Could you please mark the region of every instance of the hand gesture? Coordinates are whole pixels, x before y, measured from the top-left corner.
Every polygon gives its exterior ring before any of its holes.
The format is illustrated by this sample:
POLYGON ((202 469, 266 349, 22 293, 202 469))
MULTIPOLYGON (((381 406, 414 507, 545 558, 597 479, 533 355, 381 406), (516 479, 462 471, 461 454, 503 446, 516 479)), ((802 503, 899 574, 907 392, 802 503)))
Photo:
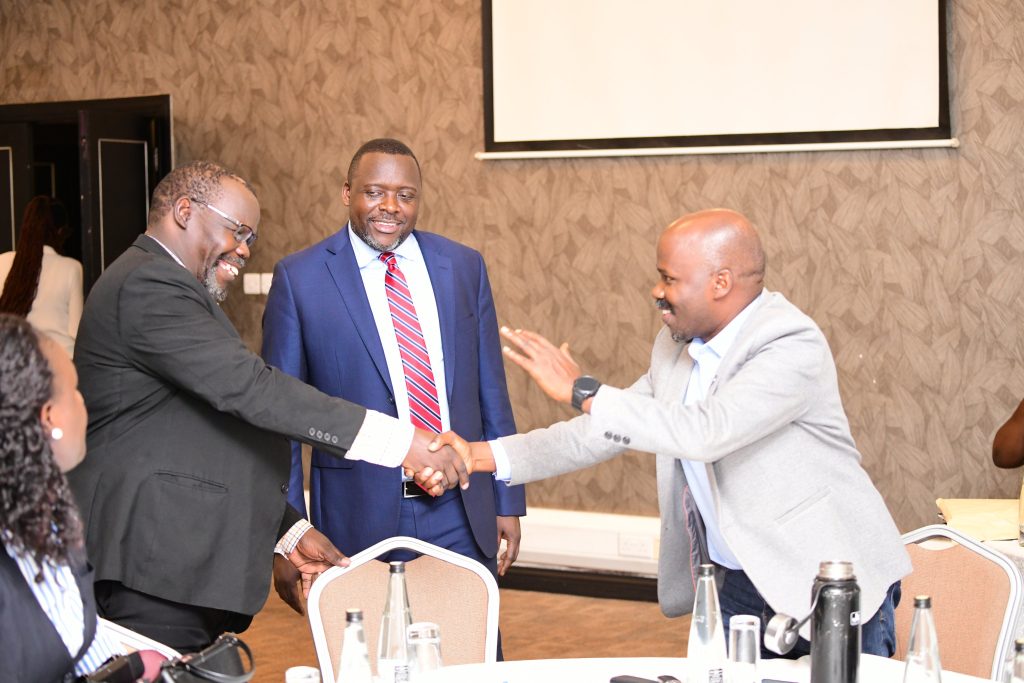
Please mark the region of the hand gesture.
POLYGON ((533 332, 518 329, 514 330, 503 326, 500 330, 501 335, 518 348, 518 352, 509 346, 503 347, 503 354, 508 358, 528 372, 531 377, 548 396, 557 401, 571 403, 573 383, 582 373, 578 365, 570 355, 567 343, 563 343, 560 347, 556 347, 545 338, 533 332))

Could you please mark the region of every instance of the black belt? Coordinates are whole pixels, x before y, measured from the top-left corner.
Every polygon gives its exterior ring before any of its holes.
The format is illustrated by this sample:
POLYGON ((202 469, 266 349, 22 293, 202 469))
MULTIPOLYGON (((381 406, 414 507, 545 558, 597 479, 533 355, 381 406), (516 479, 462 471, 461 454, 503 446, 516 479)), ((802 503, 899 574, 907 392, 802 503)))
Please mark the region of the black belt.
POLYGON ((412 480, 402 481, 402 488, 403 498, 415 498, 428 496, 429 494, 414 481, 412 480))

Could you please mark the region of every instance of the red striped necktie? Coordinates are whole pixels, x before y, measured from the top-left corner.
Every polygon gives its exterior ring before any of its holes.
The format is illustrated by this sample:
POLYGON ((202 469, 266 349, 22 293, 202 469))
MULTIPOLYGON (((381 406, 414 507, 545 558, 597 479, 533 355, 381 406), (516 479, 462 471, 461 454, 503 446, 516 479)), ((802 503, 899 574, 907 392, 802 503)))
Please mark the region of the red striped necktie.
POLYGON ((378 258, 386 265, 385 287, 405 377, 411 421, 415 426, 438 433, 443 431, 437 390, 427 348, 406 278, 398 265, 394 252, 382 252, 378 258))

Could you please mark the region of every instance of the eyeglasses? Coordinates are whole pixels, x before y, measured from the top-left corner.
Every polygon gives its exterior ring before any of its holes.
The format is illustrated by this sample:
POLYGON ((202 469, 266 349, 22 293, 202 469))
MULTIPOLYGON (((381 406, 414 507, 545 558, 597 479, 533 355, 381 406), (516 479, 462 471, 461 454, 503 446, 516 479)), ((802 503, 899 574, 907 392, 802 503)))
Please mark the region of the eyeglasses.
POLYGON ((233 231, 236 242, 240 243, 244 242, 247 247, 251 247, 257 239, 257 233, 253 228, 233 218, 218 208, 203 201, 189 197, 190 200, 207 208, 234 225, 234 228, 223 227, 233 231))

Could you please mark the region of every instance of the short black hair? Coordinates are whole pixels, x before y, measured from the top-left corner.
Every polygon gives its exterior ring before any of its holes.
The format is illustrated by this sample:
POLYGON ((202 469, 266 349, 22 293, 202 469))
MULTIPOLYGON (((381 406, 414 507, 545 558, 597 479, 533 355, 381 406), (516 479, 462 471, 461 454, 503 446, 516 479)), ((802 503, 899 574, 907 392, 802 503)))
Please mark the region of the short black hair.
POLYGON ((194 161, 176 168, 163 178, 154 190, 147 222, 149 227, 156 225, 171 209, 174 203, 181 197, 188 197, 204 203, 213 203, 223 194, 221 182, 224 177, 232 178, 238 181, 255 196, 255 190, 246 180, 217 163, 209 161, 194 161))
POLYGON ((391 155, 398 155, 410 157, 416 162, 417 171, 421 173, 419 162, 412 150, 404 143, 398 140, 390 138, 378 138, 369 141, 360 146, 354 155, 350 163, 347 175, 346 181, 351 183, 354 172, 359 162, 364 155, 370 153, 379 153, 391 155))

